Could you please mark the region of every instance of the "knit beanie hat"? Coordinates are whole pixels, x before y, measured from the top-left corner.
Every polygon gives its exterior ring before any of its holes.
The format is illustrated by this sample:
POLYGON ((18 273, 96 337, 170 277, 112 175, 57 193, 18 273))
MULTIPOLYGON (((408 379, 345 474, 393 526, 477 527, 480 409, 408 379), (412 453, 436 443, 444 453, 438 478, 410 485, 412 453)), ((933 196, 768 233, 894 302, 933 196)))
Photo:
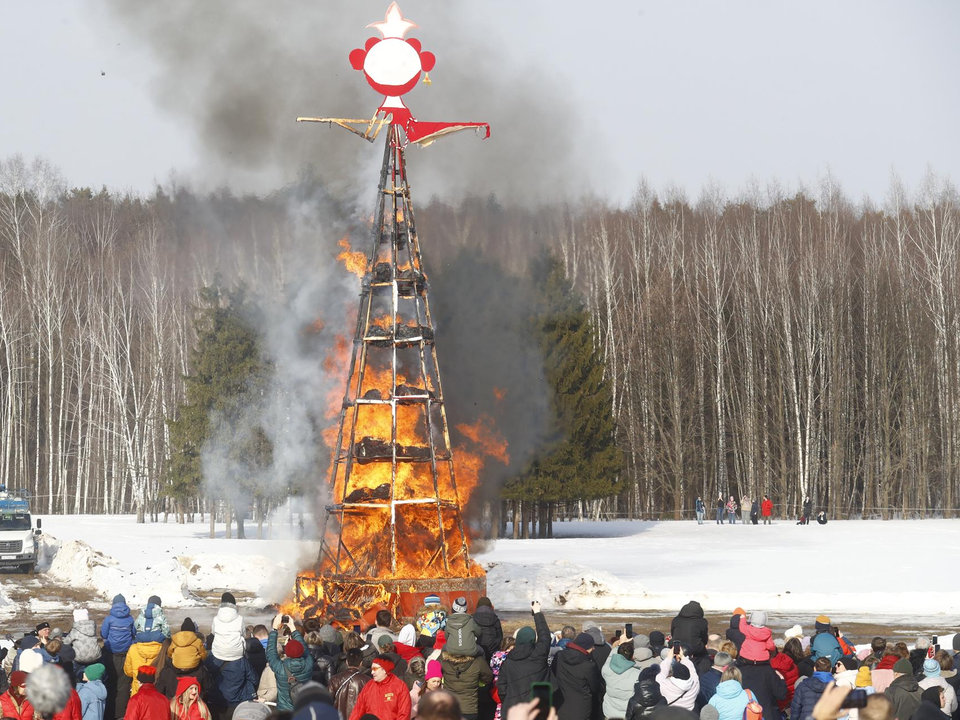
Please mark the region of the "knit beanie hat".
POLYGON ((377 643, 378 648, 382 650, 385 647, 389 644, 393 643, 392 639, 389 635, 383 634, 378 638, 377 643))
POLYGON ((893 669, 894 673, 908 675, 913 675, 913 667, 908 659, 901 658, 894 664, 893 669))
POLYGON ((859 664, 856 659, 852 656, 842 656, 838 662, 843 665, 845 670, 858 670, 859 664))
POLYGON ((231 604, 236 605, 236 600, 233 594, 229 592, 224 592, 221 597, 221 604, 231 604))
POLYGON ((73 610, 73 615, 74 623, 89 620, 88 610, 85 608, 78 608, 73 610))
POLYGON ((660 631, 653 631, 649 633, 649 638, 651 646, 656 647, 662 647, 665 643, 665 638, 664 634, 660 631))
POLYGON ((196 685, 199 690, 200 686, 199 682, 194 676, 182 676, 178 678, 177 687, 175 693, 175 697, 179 697, 192 686, 196 685))
POLYGON ((821 615, 816 618, 815 623, 815 627, 818 632, 829 632, 831 628, 831 622, 829 617, 825 615, 821 615))
POLYGON ((183 621, 181 625, 181 631, 186 632, 197 632, 197 627, 190 617, 186 617, 183 621))
POLYGON ((927 658, 923 664, 923 673, 925 677, 939 677, 941 674, 941 668, 939 662, 933 658, 927 658))
POLYGON ((27 698, 39 714, 46 717, 61 713, 71 698, 72 686, 69 678, 65 671, 55 664, 47 663, 36 669, 27 679, 27 698))
POLYGON ((482 595, 477 601, 476 606, 477 608, 482 607, 487 607, 492 609, 493 607, 492 603, 488 597, 482 595))
POLYGON ((148 598, 148 604, 152 604, 158 606, 162 606, 161 599, 157 595, 153 595, 148 598))
POLYGON ((441 602, 439 595, 432 594, 425 597, 423 601, 424 605, 439 605, 441 602))
POLYGON ((581 628, 581 632, 587 632, 590 628, 595 627, 600 627, 593 621, 588 620, 583 623, 581 628))
POLYGON ((89 681, 93 681, 100 680, 103 676, 105 672, 105 666, 100 663, 95 663, 86 667, 84 674, 89 681))
POLYGON ((284 645, 284 654, 290 658, 299 658, 303 656, 304 650, 303 644, 293 638, 284 645))
POLYGON ((690 680, 690 674, 689 670, 686 666, 681 663, 676 663, 676 661, 673 665, 672 670, 673 677, 680 680, 690 680))
POLYGON ((528 626, 521 627, 516 635, 516 645, 522 645, 526 644, 533 645, 536 641, 536 633, 534 629, 528 626))
POLYGON ((864 665, 859 668, 855 682, 855 686, 858 688, 862 688, 872 686, 872 674, 869 666, 864 665))
POLYGON ((668 647, 664 647, 660 653, 660 660, 666 660, 670 658, 672 654, 672 650, 668 647))
POLYGON ((9 680, 9 686, 12 688, 17 688, 25 683, 27 679, 28 675, 27 673, 19 670, 11 673, 9 680))
POLYGON ((19 663, 19 668, 25 672, 31 674, 44 664, 42 655, 36 650, 28 650, 21 653, 19 663))
POLYGON ((156 682, 156 667, 143 665, 138 668, 137 679, 141 684, 146 683, 151 684, 156 682))
POLYGON ((442 668, 440 662, 433 660, 428 660, 426 664, 425 680, 429 680, 435 678, 442 678, 442 668))
POLYGON ((595 646, 603 646, 605 642, 601 629, 598 627, 591 627, 585 632, 592 637, 595 646))
POLYGON ((44 621, 36 625, 36 631, 38 632, 44 629, 48 629, 51 627, 50 626, 49 622, 44 621))
POLYGON ((328 624, 323 626, 322 626, 318 632, 321 642, 335 644, 337 644, 337 633, 335 628, 332 625, 328 624))
POLYGON ((750 624, 756 627, 764 627, 767 621, 767 614, 763 611, 757 610, 752 613, 750 617, 750 624))
POLYGON ((589 650, 595 647, 595 642, 593 636, 588 632, 583 632, 576 636, 574 643, 579 647, 585 650, 589 650))
POLYGON ((734 609, 733 613, 734 615, 738 615, 746 617, 747 613, 746 612, 743 608, 739 607, 738 607, 734 609))
POLYGON ((454 602, 452 606, 452 613, 467 613, 467 602, 466 598, 461 596, 457 598, 454 602))
POLYGON ((376 665, 380 667, 388 673, 392 673, 395 667, 394 662, 387 657, 382 655, 377 657, 372 661, 372 665, 376 665))
POLYGON ((126 602, 125 598, 123 594, 116 594, 112 600, 112 604, 116 605, 121 603, 125 604, 126 602))

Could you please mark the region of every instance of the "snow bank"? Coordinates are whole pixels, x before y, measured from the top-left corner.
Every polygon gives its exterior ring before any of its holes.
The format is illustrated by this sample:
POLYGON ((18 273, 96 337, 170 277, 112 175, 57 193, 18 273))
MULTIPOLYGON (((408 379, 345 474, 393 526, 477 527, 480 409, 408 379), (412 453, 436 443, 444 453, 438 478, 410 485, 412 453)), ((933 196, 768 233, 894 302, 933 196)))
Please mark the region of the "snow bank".
POLYGON ((497 608, 512 611, 529 610, 530 602, 538 599, 545 610, 633 609, 643 602, 644 591, 642 586, 622 582, 610 573, 595 570, 564 560, 558 560, 551 563, 533 564, 501 563, 489 563, 484 566, 487 571, 487 593, 497 608))

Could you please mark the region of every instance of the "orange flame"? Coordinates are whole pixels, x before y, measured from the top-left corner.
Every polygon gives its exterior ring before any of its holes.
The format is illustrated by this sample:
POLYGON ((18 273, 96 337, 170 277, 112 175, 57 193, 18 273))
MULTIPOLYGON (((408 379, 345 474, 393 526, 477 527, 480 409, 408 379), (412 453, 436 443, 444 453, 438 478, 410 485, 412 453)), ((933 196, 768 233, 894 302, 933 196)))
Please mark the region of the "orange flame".
POLYGON ((364 253, 352 251, 348 235, 346 235, 338 241, 338 246, 343 249, 337 257, 337 260, 342 262, 348 271, 354 274, 358 277, 362 278, 366 272, 367 266, 367 257, 364 253))

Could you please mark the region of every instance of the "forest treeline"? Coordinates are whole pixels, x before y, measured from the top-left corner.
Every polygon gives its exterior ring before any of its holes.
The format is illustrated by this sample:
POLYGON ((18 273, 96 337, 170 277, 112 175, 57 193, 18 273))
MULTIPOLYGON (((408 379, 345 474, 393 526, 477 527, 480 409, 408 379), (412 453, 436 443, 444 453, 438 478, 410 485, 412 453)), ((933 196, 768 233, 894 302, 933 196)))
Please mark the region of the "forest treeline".
MULTIPOLYGON (((596 424, 597 432, 612 433, 623 458, 616 475, 578 499, 570 477, 559 490, 530 469, 548 467, 544 438, 523 437, 526 410, 540 403, 509 369, 520 354, 529 365, 529 342, 494 342, 503 377, 482 378, 517 398, 500 429, 519 450, 515 465, 490 480, 482 499, 503 508, 528 521, 583 515, 671 518, 691 514, 694 498, 769 494, 782 514, 793 514, 806 493, 833 516, 955 515, 960 499, 960 277, 960 202, 952 186, 931 177, 913 194, 894 181, 882 204, 852 203, 830 179, 814 192, 781 193, 774 187, 729 199, 711 187, 693 202, 675 190, 660 194, 642 182, 631 204, 617 208, 595 201, 526 210, 483 197, 452 205, 435 200, 420 207, 417 219, 430 278, 458 311, 437 334, 441 367, 468 360, 448 324, 469 322, 462 314, 506 298, 523 306, 522 287, 546 250, 551 252, 582 308, 594 355, 603 362, 603 394, 613 422, 596 424), (500 290, 465 299, 453 294, 467 258, 500 290)), ((347 281, 330 273, 341 234, 362 232, 370 209, 333 199, 307 174, 298 185, 262 198, 166 187, 145 198, 66 186, 52 165, 14 157, 0 163, 0 483, 30 489, 41 512, 138 512, 143 518, 173 509, 164 488, 170 454, 170 424, 185 398, 198 298, 218 275, 263 297, 281 298, 302 280, 295 273, 315 267, 327 292, 340 299, 317 315, 348 328, 356 297, 347 281)), ((521 308, 513 308, 519 320, 495 329, 544 343, 544 329, 533 331, 521 308)), ((318 476, 303 471, 287 492, 302 495, 318 476)))

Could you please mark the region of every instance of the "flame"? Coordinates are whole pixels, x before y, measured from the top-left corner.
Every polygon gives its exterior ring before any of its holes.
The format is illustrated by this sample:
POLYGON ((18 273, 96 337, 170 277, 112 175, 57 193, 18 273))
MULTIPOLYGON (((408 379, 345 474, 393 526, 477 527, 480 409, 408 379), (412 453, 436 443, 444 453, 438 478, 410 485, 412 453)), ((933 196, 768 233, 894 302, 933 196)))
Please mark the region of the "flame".
POLYGON ((337 257, 337 260, 343 263, 347 270, 361 278, 365 275, 367 268, 367 257, 364 253, 352 251, 348 235, 346 235, 337 242, 338 246, 343 249, 337 257))
POLYGON ((502 402, 505 398, 508 392, 506 388, 502 388, 494 387, 493 392, 494 396, 498 402, 502 402))
POLYGON ((396 220, 397 224, 402 224, 404 221, 404 215, 403 210, 402 208, 398 208, 396 212, 396 220))

